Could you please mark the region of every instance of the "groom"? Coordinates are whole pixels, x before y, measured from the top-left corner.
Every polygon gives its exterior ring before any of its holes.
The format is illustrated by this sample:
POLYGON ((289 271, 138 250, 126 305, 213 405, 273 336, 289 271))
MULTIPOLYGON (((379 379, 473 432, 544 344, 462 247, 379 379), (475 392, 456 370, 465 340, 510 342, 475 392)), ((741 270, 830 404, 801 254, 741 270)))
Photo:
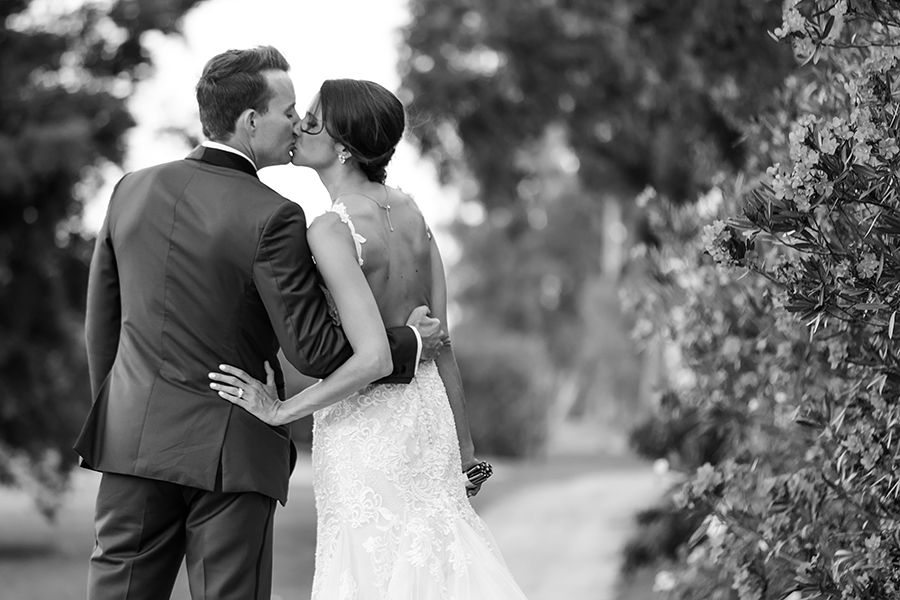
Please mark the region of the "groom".
MULTIPOLYGON (((270 599, 273 519, 276 501, 285 502, 295 455, 287 427, 269 427, 214 393, 206 374, 220 363, 239 365, 256 378, 265 381, 264 361, 276 367, 278 394, 284 398, 284 380, 277 358, 278 347, 300 372, 316 377, 326 377, 353 353, 342 331, 333 323, 305 237, 306 223, 302 209, 259 182, 256 170, 289 162, 298 117, 288 63, 274 47, 227 51, 208 61, 196 90, 204 134, 210 139, 185 159, 127 174, 116 186, 93 254, 88 289, 86 337, 94 404, 75 447, 85 467, 102 472, 95 513, 95 547, 90 563, 89 600, 169 598, 182 560, 186 558, 191 595, 196 599, 270 599)), ((419 332, 410 326, 388 330, 395 370, 389 381, 408 382, 414 373, 420 350, 419 332)), ((422 316, 414 323, 424 335, 425 353, 441 345, 440 323, 422 316)))

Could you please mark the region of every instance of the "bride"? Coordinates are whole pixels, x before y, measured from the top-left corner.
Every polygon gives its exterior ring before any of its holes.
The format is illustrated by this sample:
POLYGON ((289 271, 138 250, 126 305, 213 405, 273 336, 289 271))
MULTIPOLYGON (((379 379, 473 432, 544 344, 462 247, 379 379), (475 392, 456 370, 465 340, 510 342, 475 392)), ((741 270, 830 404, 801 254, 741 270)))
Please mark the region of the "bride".
POLYGON ((286 401, 277 401, 271 369, 267 363, 268 381, 265 385, 235 367, 221 365, 222 373, 209 374, 219 395, 274 426, 314 413, 312 461, 317 512, 317 547, 312 598, 316 600, 477 600, 524 599, 483 521, 476 515, 467 497, 476 493, 491 467, 475 458, 459 371, 449 343, 435 361, 422 362, 411 384, 368 384, 391 371, 384 326, 403 324, 413 308, 426 303, 443 323, 447 322, 447 283, 437 245, 414 200, 402 191, 385 185, 386 169, 406 125, 403 103, 382 86, 365 80, 326 80, 300 123, 292 163, 315 169, 333 200, 330 210, 310 223, 308 240, 333 302, 333 317, 341 322, 355 354, 332 375, 286 401), (358 293, 367 284, 373 293, 358 293))

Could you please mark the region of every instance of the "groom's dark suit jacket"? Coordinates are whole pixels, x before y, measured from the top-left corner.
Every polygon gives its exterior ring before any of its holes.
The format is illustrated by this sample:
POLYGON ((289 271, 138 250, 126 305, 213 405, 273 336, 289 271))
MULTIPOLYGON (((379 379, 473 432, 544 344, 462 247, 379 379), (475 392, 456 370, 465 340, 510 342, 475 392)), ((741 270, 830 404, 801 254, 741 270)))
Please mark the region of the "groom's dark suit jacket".
MULTIPOLYGON (((324 378, 353 353, 341 329, 332 322, 306 239, 304 211, 260 182, 250 162, 235 154, 201 146, 184 159, 128 174, 117 185, 95 247, 89 282, 86 324, 86 338, 94 404, 75 447, 86 468, 162 480, 207 490, 230 492, 256 491, 285 503, 293 451, 287 427, 270 427, 210 390, 208 374, 223 362, 240 367, 261 381, 266 379, 263 364, 266 360, 275 368, 280 397, 285 383, 276 355, 280 345, 289 361, 302 373, 324 378)), ((388 330, 395 366, 393 381, 409 381, 415 367, 417 344, 411 327, 388 330)))

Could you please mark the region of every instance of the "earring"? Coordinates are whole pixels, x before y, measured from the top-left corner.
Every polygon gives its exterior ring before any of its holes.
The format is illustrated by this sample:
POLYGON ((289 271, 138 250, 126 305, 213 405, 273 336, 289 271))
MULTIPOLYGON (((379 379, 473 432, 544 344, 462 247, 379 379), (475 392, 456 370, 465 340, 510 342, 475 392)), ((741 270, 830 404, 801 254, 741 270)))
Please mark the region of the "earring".
POLYGON ((346 160, 347 160, 345 156, 343 155, 338 155, 339 160, 341 164, 345 164, 346 160))

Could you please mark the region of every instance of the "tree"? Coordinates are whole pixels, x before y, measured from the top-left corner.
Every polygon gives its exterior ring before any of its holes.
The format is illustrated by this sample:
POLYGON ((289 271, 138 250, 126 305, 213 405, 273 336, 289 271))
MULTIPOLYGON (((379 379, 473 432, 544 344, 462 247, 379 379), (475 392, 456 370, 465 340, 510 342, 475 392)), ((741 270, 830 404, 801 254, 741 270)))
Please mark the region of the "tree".
POLYGON ((180 16, 199 1, 119 0, 109 7, 90 3, 70 13, 42 13, 32 9, 30 0, 7 0, 0 5, 0 482, 22 486, 34 495, 40 509, 52 515, 76 455, 70 450, 91 401, 83 345, 83 314, 87 275, 92 243, 81 234, 80 220, 83 204, 101 186, 100 168, 107 162, 120 163, 124 153, 122 135, 135 123, 127 108, 127 99, 137 81, 148 74, 150 59, 140 43, 141 34, 150 30, 176 34, 180 16))
POLYGON ((722 162, 741 164, 740 120, 757 113, 772 84, 778 83, 792 65, 790 55, 764 33, 780 22, 780 2, 743 0, 688 2, 601 0, 570 0, 565 2, 461 0, 449 1, 419 0, 412 5, 414 19, 405 32, 407 51, 401 64, 404 87, 417 117, 414 131, 424 154, 432 157, 448 178, 465 166, 477 181, 479 194, 471 194, 489 207, 521 205, 517 186, 530 175, 528 166, 519 162, 519 152, 542 140, 549 125, 562 124, 579 163, 579 177, 591 189, 616 189, 617 184, 639 191, 648 184, 677 201, 692 199, 722 162))
POLYGON ((597 361, 622 360, 607 377, 620 379, 610 386, 633 397, 637 386, 632 348, 622 327, 614 291, 619 274, 614 237, 621 234, 620 212, 633 240, 647 231, 632 199, 647 186, 681 204, 713 185, 722 170, 739 169, 747 159, 740 125, 766 103, 769 88, 793 67, 791 53, 764 33, 780 23, 780 1, 569 0, 564 2, 472 0, 418 0, 412 4, 413 20, 405 31, 406 48, 401 67, 404 94, 413 114, 412 130, 423 154, 435 161, 444 180, 460 184, 467 207, 481 206, 484 218, 460 222, 455 231, 464 249, 454 284, 467 319, 489 319, 514 335, 531 335, 545 344, 556 391, 575 388, 575 402, 600 395, 597 361))

